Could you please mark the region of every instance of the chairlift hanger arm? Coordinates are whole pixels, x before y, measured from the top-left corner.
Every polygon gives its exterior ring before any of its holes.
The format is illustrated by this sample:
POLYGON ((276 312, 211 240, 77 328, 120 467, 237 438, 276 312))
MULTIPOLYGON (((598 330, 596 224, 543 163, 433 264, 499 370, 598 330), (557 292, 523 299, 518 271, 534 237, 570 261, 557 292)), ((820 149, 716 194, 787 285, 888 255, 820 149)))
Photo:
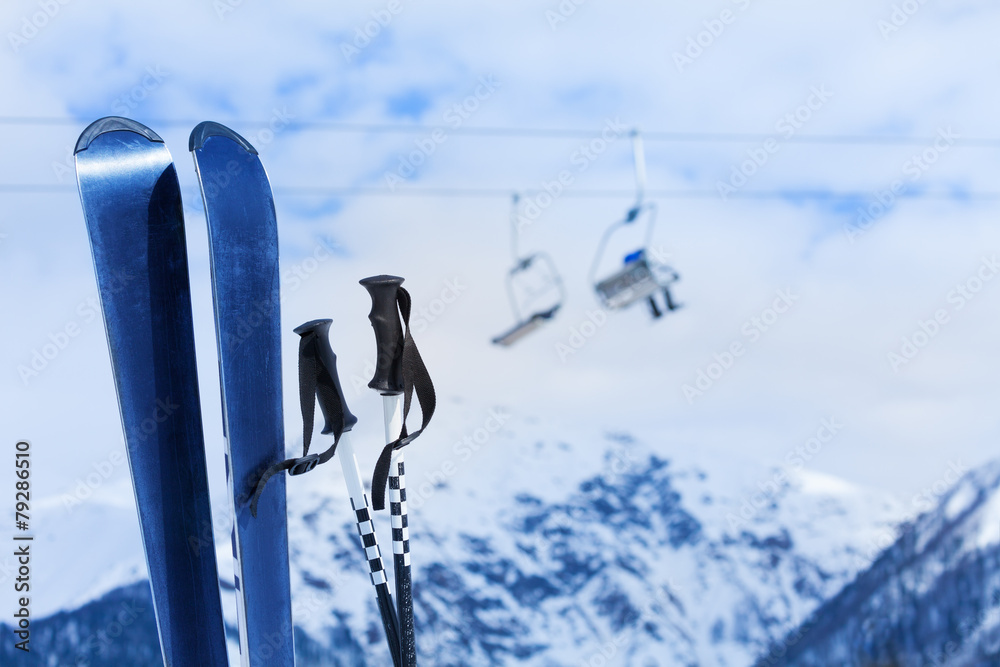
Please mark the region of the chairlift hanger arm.
POLYGON ((589 272, 589 281, 593 284, 597 283, 596 275, 606 251, 607 244, 611 236, 618 228, 632 223, 639 218, 644 210, 649 211, 650 217, 647 226, 642 249, 647 249, 651 246, 656 220, 657 208, 654 202, 645 202, 645 194, 647 179, 644 147, 641 135, 638 129, 633 129, 631 133, 636 186, 636 203, 626 214, 626 216, 607 229, 601 239, 589 272))
POLYGON ((638 129, 633 129, 631 133, 636 184, 637 195, 636 208, 640 208, 643 204, 647 182, 646 166, 644 150, 644 146, 641 135, 638 129))
POLYGON ((651 201, 645 204, 645 208, 649 211, 649 221, 646 228, 644 243, 644 248, 648 249, 652 246, 654 230, 657 222, 658 208, 655 202, 651 201))
POLYGON ((608 241, 617 229, 627 224, 627 218, 622 218, 614 223, 606 229, 600 240, 596 253, 588 273, 588 281, 592 284, 596 284, 596 275, 602 259, 603 259, 608 241))
POLYGON ((518 216, 517 216, 520 197, 519 193, 514 192, 512 196, 512 201, 510 215, 510 242, 512 258, 516 267, 521 260, 519 250, 519 237, 518 216))
POLYGON ((514 285, 515 276, 527 270, 538 260, 545 265, 549 283, 555 288, 558 294, 557 306, 561 306, 566 300, 565 286, 552 258, 547 252, 537 252, 520 260, 507 272, 506 287, 511 308, 516 320, 520 322, 524 320, 514 285))

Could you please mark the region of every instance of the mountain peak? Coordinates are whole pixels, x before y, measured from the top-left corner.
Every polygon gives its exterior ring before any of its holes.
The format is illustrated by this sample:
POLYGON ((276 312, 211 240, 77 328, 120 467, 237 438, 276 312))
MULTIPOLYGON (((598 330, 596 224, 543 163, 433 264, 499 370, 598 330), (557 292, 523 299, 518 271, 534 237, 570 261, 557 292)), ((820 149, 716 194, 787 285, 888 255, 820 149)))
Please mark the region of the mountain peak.
MULTIPOLYGON (((901 527, 898 539, 836 596, 821 606, 804 625, 775 643, 769 655, 757 665, 804 666, 839 664, 918 666, 928 664, 967 667, 1000 663, 1000 551, 1000 459, 966 472, 957 461, 949 465, 952 474, 964 473, 956 484, 939 492, 932 488, 939 502, 901 527)), ((918 495, 917 507, 927 499, 918 495)))

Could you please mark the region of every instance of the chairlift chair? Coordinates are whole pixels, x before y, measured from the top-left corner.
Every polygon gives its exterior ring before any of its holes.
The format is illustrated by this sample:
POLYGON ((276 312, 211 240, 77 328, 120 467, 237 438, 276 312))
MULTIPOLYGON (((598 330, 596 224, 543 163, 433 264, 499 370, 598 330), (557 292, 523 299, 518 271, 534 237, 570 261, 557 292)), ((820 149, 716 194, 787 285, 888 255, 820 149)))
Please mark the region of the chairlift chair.
POLYGON ((515 321, 514 326, 502 334, 493 338, 493 343, 507 348, 554 318, 565 299, 565 291, 562 280, 551 257, 547 253, 539 252, 522 257, 518 253, 519 233, 516 214, 519 197, 514 195, 511 219, 511 245, 514 264, 508 272, 506 279, 506 287, 511 308, 515 321), (519 285, 519 278, 534 276, 540 285, 539 289, 531 290, 519 285), (547 295, 557 296, 554 301, 550 298, 543 308, 532 308, 537 301, 538 297, 547 295), (523 314, 530 311, 530 315, 523 314))
POLYGON ((637 187, 637 202, 627 213, 625 217, 611 225, 603 235, 590 270, 590 279, 601 305, 610 310, 620 310, 642 300, 646 301, 654 318, 660 318, 665 312, 657 303, 655 296, 662 291, 664 298, 664 306, 667 311, 673 311, 681 307, 673 299, 669 287, 681 278, 678 273, 655 256, 650 250, 656 220, 657 208, 653 202, 643 202, 645 185, 645 163, 641 140, 637 131, 632 131, 637 187), (595 278, 604 258, 608 242, 612 235, 622 227, 633 224, 645 214, 647 221, 644 241, 641 247, 625 256, 622 268, 600 280, 595 278))

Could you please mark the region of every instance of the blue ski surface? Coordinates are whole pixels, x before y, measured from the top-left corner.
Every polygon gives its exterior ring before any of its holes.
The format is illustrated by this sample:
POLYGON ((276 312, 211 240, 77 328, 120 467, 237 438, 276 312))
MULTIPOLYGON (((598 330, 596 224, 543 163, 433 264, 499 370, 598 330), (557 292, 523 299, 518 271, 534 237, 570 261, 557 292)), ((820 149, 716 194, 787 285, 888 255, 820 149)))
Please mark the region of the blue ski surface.
POLYGON ((281 395, 280 324, 278 246, 276 218, 268 179, 253 147, 233 131, 215 123, 202 123, 193 130, 190 142, 202 191, 208 223, 225 432, 227 441, 227 470, 235 514, 233 544, 236 563, 241 662, 244 667, 293 667, 294 659, 291 611, 284 473, 271 479, 259 501, 257 517, 251 516, 250 503, 256 482, 268 467, 285 458, 281 395))
POLYGON ((228 667, 228 662, 217 570, 198 384, 182 206, 176 172, 169 152, 156 133, 133 121, 112 116, 95 122, 83 132, 75 151, 78 183, 92 250, 151 585, 160 642, 165 664, 171 667, 187 666, 228 667))

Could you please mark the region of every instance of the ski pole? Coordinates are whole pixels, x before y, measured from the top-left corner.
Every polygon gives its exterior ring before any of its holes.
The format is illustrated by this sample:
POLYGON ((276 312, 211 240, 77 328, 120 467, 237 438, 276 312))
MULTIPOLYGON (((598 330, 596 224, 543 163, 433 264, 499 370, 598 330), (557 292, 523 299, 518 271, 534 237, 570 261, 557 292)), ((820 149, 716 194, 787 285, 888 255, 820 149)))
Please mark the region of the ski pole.
POLYGON ((416 655, 405 482, 405 466, 402 448, 421 433, 431 418, 435 405, 433 385, 409 332, 410 297, 401 286, 403 278, 383 275, 365 279, 360 282, 368 291, 373 302, 369 317, 375 333, 377 350, 375 375, 368 386, 382 394, 386 445, 380 457, 372 482, 374 506, 376 510, 384 508, 384 492, 387 481, 390 498, 390 509, 393 534, 393 553, 402 656, 405 667, 416 667, 416 655), (407 433, 405 422, 414 390, 421 405, 423 422, 421 428, 412 434, 407 433))
POLYGON ((375 588, 377 604, 394 666, 401 667, 398 625, 373 524, 367 496, 364 492, 361 475, 349 433, 357 420, 348 410, 336 368, 336 356, 330 345, 328 336, 331 319, 321 319, 306 323, 293 330, 303 338, 300 345, 300 397, 302 401, 304 421, 309 421, 305 428, 311 429, 312 410, 306 408, 307 402, 312 406, 318 396, 325 423, 322 433, 339 435, 335 453, 340 462, 366 559, 372 584, 375 588), (317 379, 311 382, 305 379, 311 372, 317 379))

